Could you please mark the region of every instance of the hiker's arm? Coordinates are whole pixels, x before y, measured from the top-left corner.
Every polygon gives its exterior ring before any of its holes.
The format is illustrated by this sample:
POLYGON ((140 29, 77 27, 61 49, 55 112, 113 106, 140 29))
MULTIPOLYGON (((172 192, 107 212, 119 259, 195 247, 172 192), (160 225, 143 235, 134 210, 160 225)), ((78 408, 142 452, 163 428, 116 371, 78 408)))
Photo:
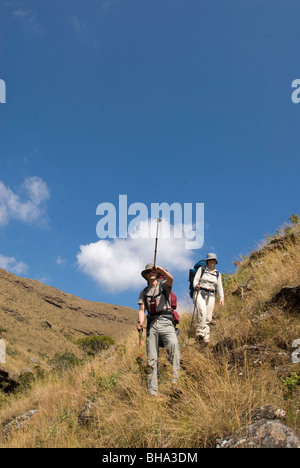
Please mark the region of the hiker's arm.
POLYGON ((140 330, 143 328, 143 325, 145 317, 145 308, 144 304, 140 304, 138 316, 138 320, 137 329, 140 330))
POLYGON ((199 290, 200 288, 199 282, 200 280, 202 269, 202 267, 200 267, 197 271, 194 278, 193 285, 193 286, 195 290, 199 290))
POLYGON ((173 277, 169 272, 158 266, 157 265, 156 270, 163 275, 166 280, 166 284, 171 288, 172 288, 174 278, 173 277))

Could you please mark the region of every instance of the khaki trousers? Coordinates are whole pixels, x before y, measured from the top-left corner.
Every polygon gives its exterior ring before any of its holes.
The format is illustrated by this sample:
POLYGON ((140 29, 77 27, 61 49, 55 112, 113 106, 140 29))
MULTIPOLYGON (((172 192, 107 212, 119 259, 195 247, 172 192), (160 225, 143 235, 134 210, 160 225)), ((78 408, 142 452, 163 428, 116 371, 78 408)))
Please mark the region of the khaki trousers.
POLYGON ((210 339, 210 325, 212 321, 213 312, 215 303, 215 297, 214 293, 209 294, 208 292, 205 292, 205 299, 203 296, 201 291, 195 291, 193 296, 194 304, 196 300, 197 317, 197 321, 196 336, 202 338, 207 344, 210 339))

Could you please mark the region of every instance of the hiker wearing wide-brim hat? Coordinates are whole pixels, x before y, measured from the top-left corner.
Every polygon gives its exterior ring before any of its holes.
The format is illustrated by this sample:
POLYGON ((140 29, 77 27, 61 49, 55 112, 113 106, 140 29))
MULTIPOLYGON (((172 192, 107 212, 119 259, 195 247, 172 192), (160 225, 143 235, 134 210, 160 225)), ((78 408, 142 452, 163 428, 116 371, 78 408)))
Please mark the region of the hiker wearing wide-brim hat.
POLYGON ((171 293, 173 282, 173 277, 169 272, 158 266, 151 264, 147 264, 141 274, 148 284, 140 293, 138 303, 139 307, 138 322, 137 329, 142 330, 147 311, 147 339, 146 343, 147 351, 147 384, 150 395, 157 395, 158 391, 158 374, 157 370, 158 366, 159 342, 161 340, 167 352, 168 358, 172 366, 172 384, 178 383, 180 363, 180 355, 178 341, 173 320, 173 314, 171 308, 171 293))
MULTIPOLYGON (((154 268, 154 264, 152 263, 150 263, 146 265, 144 270, 141 273, 141 274, 146 281, 148 281, 148 275, 154 268)), ((157 275, 159 274, 157 271, 157 275)))
POLYGON ((214 267, 219 263, 216 254, 212 253, 207 253, 206 266, 201 266, 196 272, 193 283, 194 290, 193 299, 197 309, 197 327, 196 332, 198 339, 202 340, 206 343, 208 343, 210 339, 210 327, 212 320, 215 303, 216 292, 220 299, 220 304, 224 307, 224 294, 221 273, 214 267))

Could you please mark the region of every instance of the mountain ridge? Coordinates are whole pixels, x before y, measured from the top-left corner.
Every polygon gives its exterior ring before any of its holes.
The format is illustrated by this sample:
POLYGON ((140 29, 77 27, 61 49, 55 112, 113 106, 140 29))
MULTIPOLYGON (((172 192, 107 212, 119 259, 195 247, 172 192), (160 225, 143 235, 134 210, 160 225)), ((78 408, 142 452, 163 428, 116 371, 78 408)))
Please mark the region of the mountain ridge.
POLYGON ((20 367, 29 366, 35 363, 46 366, 56 353, 71 352, 80 358, 82 352, 76 343, 77 339, 93 335, 106 335, 118 341, 125 337, 127 333, 131 331, 136 321, 136 311, 129 307, 86 300, 35 280, 17 276, 5 270, 0 268, 0 334, 7 344, 7 361, 6 366, 9 370, 18 371, 20 367))

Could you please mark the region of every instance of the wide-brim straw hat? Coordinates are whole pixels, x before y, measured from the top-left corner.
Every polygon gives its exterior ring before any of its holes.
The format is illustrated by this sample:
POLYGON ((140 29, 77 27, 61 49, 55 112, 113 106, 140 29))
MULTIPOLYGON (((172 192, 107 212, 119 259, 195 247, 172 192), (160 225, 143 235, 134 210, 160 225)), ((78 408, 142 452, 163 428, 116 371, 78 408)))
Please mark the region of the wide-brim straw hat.
POLYGON ((146 265, 144 270, 141 273, 141 274, 143 277, 143 278, 147 280, 147 278, 145 276, 146 272, 149 272, 149 270, 152 270, 154 266, 154 264, 152 263, 150 263, 146 265))
POLYGON ((215 260, 218 265, 218 260, 216 254, 212 253, 208 253, 207 256, 206 262, 207 264, 208 260, 215 260))

